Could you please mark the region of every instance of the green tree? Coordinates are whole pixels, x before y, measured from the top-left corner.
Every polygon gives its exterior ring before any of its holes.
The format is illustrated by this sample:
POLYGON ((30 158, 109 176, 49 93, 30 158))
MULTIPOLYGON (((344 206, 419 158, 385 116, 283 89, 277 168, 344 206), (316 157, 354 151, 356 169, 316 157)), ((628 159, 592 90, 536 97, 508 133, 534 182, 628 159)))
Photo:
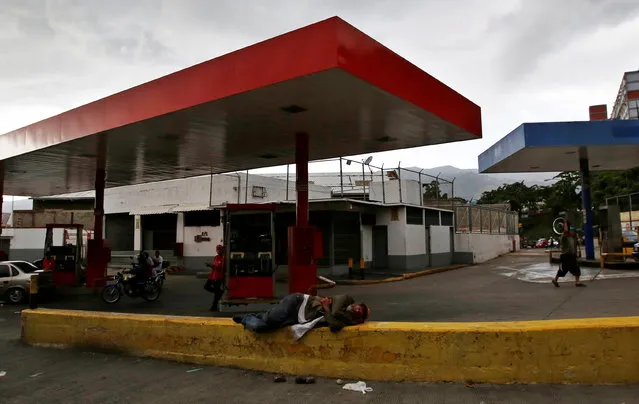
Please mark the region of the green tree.
POLYGON ((429 183, 425 184, 423 184, 423 191, 424 199, 437 199, 441 198, 441 190, 438 182, 434 180, 429 183))
POLYGON ((484 192, 478 200, 477 203, 482 204, 496 204, 509 203, 512 210, 519 212, 525 207, 528 208, 536 208, 537 204, 539 201, 539 187, 536 186, 528 187, 523 181, 510 184, 505 184, 493 190, 484 192))

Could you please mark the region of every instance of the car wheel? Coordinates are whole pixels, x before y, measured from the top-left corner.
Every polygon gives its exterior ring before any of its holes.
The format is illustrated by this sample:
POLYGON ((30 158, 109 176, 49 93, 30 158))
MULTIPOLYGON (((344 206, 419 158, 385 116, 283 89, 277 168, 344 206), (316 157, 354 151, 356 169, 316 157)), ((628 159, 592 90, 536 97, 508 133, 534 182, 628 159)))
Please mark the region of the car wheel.
POLYGON ((25 294, 24 290, 17 288, 13 288, 8 291, 7 295, 9 302, 13 303, 14 304, 18 304, 22 302, 25 298, 25 294))

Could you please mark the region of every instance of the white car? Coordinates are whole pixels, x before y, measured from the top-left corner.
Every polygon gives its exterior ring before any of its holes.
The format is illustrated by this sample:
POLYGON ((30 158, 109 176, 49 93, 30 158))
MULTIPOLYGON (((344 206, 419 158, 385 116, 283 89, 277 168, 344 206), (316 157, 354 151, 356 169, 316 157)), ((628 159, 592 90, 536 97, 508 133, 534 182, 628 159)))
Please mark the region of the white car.
POLYGON ((38 285, 39 293, 49 293, 53 291, 54 287, 52 280, 52 273, 49 271, 44 271, 29 262, 23 261, 2 261, 0 264, 0 301, 5 300, 11 303, 18 304, 25 300, 29 294, 31 276, 38 273, 38 285))

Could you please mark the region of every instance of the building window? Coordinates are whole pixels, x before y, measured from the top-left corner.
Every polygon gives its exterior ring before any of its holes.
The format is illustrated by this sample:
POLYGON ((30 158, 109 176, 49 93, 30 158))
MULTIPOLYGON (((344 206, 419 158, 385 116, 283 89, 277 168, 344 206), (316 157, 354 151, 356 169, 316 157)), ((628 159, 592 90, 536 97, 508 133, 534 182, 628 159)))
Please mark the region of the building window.
POLYGON ((185 212, 184 215, 184 227, 190 227, 209 226, 213 227, 220 226, 220 210, 207 210, 203 211, 185 212))
POLYGON ((406 222, 407 224, 416 225, 422 225, 423 223, 423 209, 419 208, 411 207, 406 207, 406 222))
POLYGON ((444 226, 453 226, 453 213, 451 212, 441 212, 441 219, 442 223, 440 223, 444 226))
POLYGON ((252 189, 252 196, 255 198, 264 198, 267 196, 267 192, 265 187, 261 186, 253 186, 252 189))
POLYGON ((376 225, 376 215, 374 214, 365 214, 363 213, 361 217, 361 224, 365 226, 372 226, 376 225))
POLYGON ((440 222, 439 211, 426 209, 425 212, 425 225, 430 226, 439 226, 440 222))

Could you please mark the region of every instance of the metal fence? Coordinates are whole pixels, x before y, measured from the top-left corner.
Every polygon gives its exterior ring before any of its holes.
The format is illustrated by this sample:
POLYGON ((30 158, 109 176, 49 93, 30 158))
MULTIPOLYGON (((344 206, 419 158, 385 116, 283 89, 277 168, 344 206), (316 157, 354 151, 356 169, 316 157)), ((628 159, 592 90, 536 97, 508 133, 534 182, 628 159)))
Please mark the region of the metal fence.
POLYGON ((628 194, 615 196, 606 198, 606 205, 616 205, 619 207, 622 230, 628 230, 632 229, 635 230, 639 229, 639 192, 628 194))
POLYGON ((455 213, 456 223, 455 221, 456 232, 461 233, 473 233, 504 234, 513 235, 518 234, 519 218, 517 212, 478 205, 471 206, 467 205, 455 207, 455 213))
MULTIPOLYGON (((455 197, 454 180, 427 174, 424 169, 404 168, 400 163, 395 167, 386 167, 373 165, 370 158, 361 160, 354 158, 337 158, 309 162, 309 199, 345 198, 375 201, 385 203, 401 203, 435 207, 453 210, 455 197)), ((285 180, 289 185, 286 189, 285 200, 293 200, 295 196, 295 165, 286 166, 286 173, 277 173, 261 174, 285 180)))

